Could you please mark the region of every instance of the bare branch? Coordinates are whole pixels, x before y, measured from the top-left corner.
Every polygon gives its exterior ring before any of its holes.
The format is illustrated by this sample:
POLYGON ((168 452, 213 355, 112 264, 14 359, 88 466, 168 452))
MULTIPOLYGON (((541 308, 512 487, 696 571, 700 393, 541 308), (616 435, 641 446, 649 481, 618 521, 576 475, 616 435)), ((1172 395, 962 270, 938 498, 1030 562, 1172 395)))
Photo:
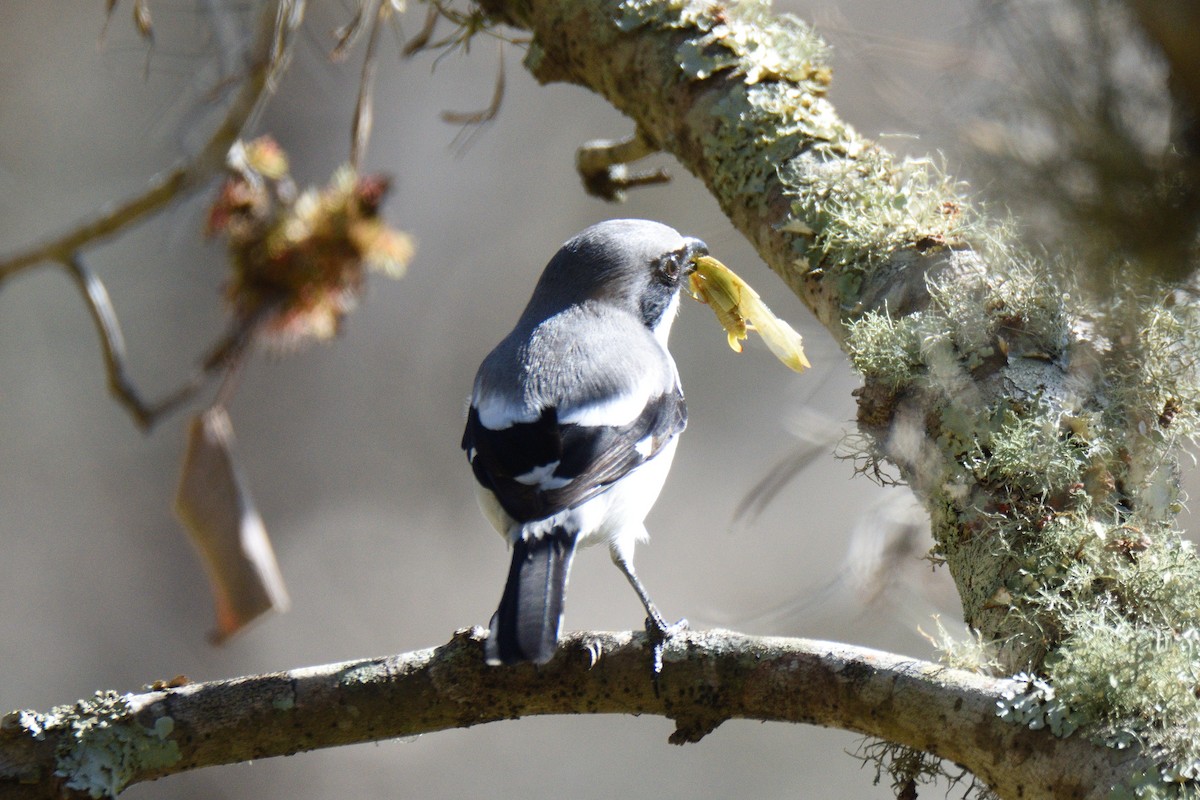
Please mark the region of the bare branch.
POLYGON ((265 4, 259 17, 255 39, 247 55, 247 72, 240 90, 231 102, 224 118, 201 150, 172 169, 153 178, 141 194, 100 211, 97 215, 50 239, 0 260, 0 282, 25 269, 50 261, 69 263, 79 249, 96 243, 155 213, 173 200, 197 189, 223 168, 226 153, 273 86, 274 82, 286 64, 292 33, 303 17, 304 0, 274 0, 265 4))
POLYGON ((655 678, 650 670, 652 648, 642 633, 577 632, 566 638, 553 661, 544 667, 495 668, 484 664, 482 629, 462 631, 442 647, 400 655, 122 695, 107 693, 45 714, 15 711, 0 720, 0 798, 46 798, 59 788, 80 797, 90 791, 121 791, 125 786, 200 767, 538 715, 593 713, 657 714, 675 721, 672 743, 696 742, 730 718, 835 726, 916 746, 964 765, 1007 796, 1030 798, 1102 798, 1114 781, 1119 760, 1130 758, 1077 737, 1062 739, 1001 721, 995 706, 1013 683, 876 651, 808 640, 752 637, 726 631, 686 632, 667 642, 663 671, 655 678), (106 773, 77 765, 120 764, 106 773), (106 758, 88 757, 103 747, 106 758))

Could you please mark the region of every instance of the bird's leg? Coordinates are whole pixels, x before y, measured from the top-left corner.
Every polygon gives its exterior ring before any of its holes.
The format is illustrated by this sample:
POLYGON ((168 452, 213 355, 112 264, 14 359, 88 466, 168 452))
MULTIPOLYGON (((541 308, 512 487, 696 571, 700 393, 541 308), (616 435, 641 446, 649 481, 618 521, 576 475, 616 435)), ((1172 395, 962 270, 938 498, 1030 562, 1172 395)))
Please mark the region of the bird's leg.
POLYGON ((645 621, 645 629, 653 649, 653 671, 656 676, 662 669, 662 656, 665 642, 674 635, 687 629, 688 624, 686 619, 682 619, 672 624, 667 623, 650 598, 646 589, 636 574, 628 557, 613 547, 611 554, 613 562, 623 573, 639 597, 648 615, 645 621))

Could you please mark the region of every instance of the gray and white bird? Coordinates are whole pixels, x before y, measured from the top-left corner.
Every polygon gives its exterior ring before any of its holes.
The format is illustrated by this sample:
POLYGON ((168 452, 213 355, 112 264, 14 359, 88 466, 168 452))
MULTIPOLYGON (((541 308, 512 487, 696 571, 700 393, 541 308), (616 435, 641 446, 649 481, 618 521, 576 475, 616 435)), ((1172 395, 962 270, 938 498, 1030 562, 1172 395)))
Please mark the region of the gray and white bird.
POLYGON ((557 646, 570 567, 577 547, 603 542, 647 609, 647 629, 661 641, 673 630, 654 606, 631 564, 635 544, 648 538, 643 521, 660 493, 686 420, 686 408, 676 366, 667 346, 682 287, 707 245, 662 224, 643 220, 612 220, 591 226, 564 244, 546 267, 515 327, 483 361, 476 376, 462 444, 476 478, 478 500, 486 518, 512 545, 512 561, 503 595, 491 622, 485 653, 490 664, 550 661, 557 646))

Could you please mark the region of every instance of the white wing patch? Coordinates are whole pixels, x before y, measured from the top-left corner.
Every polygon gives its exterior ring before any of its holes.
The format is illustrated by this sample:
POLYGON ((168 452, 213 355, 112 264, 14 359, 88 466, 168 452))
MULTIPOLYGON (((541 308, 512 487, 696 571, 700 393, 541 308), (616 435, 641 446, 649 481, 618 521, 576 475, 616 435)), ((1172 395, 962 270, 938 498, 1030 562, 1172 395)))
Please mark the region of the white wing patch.
POLYGON ((474 404, 478 414, 480 423, 486 428, 493 431, 505 430, 517 424, 537 422, 541 415, 541 409, 530 408, 522 405, 515 404, 508 398, 498 394, 486 394, 476 398, 474 404))
POLYGON ((561 461, 556 461, 536 467, 521 475, 513 478, 516 482, 529 486, 536 486, 545 491, 560 489, 572 483, 572 478, 556 477, 552 474, 558 467, 561 461))
POLYGON ((587 427, 622 427, 633 422, 641 415, 651 398, 651 388, 649 380, 641 380, 622 393, 606 399, 560 410, 558 419, 560 424, 571 424, 587 427))
POLYGON ((654 440, 652 435, 639 440, 634 446, 635 451, 640 454, 643 458, 649 458, 654 450, 654 440))

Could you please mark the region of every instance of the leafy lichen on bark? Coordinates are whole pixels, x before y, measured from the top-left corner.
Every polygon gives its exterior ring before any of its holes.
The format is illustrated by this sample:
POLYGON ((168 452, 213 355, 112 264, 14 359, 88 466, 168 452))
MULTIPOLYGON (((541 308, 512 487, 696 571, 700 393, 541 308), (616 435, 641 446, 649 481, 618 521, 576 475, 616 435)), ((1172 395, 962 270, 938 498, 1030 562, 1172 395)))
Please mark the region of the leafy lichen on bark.
POLYGON ((1070 716, 1115 746, 1142 745, 1162 763, 1147 786, 1190 785, 1200 773, 1200 752, 1197 748, 1196 632, 1200 619, 1200 573, 1193 549, 1172 527, 1179 507, 1176 446, 1195 432, 1196 376, 1188 345, 1200 330, 1195 309, 1148 295, 1089 302, 1068 284, 1069 276, 1025 262, 994 270, 975 291, 953 293, 935 285, 928 308, 902 318, 873 312, 850 324, 849 353, 866 378, 860 422, 874 432, 879 454, 900 463, 904 476, 930 499, 937 553, 951 565, 968 621, 998 643, 1001 661, 1009 670, 1027 669, 1049 675, 1056 692, 1045 713, 1070 716))
POLYGON ((69 706, 60 706, 44 713, 32 711, 14 711, 0 719, 0 728, 8 738, 17 735, 38 741, 55 741, 54 778, 63 787, 63 796, 101 798, 114 798, 130 783, 150 771, 167 769, 179 762, 181 757, 178 743, 172 738, 174 719, 165 713, 154 714, 149 727, 136 718, 136 710, 130 702, 130 695, 103 691, 69 706))
POLYGON ((891 299, 893 306, 924 303, 924 273, 937 274, 948 269, 947 248, 960 246, 973 220, 951 183, 930 160, 899 160, 861 136, 841 119, 825 96, 831 79, 827 47, 807 24, 789 15, 770 15, 767 3, 714 4, 687 0, 553 0, 546 2, 481 1, 481 6, 496 19, 533 32, 525 64, 540 81, 569 81, 597 91, 634 120, 640 133, 655 146, 674 155, 706 184, 725 212, 769 263, 840 341, 843 321, 891 299), (880 268, 896 284, 881 292, 883 281, 870 277, 880 268))

